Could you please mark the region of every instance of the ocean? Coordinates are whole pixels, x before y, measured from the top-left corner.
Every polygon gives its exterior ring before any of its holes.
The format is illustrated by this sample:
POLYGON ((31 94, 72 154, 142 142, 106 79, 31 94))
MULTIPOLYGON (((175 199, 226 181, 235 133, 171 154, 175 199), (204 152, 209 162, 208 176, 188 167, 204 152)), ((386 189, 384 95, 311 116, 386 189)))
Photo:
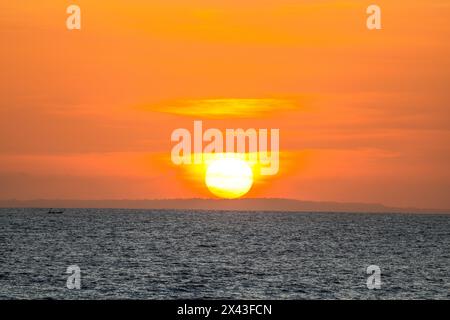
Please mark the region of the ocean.
POLYGON ((450 215, 318 213, 187 211, 106 209, 68 209, 62 214, 48 214, 46 209, 0 209, 0 299, 431 299, 450 299, 450 215), (379 266, 381 288, 370 290, 367 286, 367 268, 371 265, 379 266), (68 267, 75 265, 80 269, 80 289, 68 289, 67 280, 71 273, 66 273, 68 267))

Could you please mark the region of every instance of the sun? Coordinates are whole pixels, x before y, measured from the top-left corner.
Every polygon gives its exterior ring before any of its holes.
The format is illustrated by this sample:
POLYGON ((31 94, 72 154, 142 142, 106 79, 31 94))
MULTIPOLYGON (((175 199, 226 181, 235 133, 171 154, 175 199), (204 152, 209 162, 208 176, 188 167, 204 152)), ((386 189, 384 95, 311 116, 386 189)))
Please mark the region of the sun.
POLYGON ((214 160, 209 164, 206 171, 205 180, 206 185, 211 192, 218 197, 222 198, 233 199, 241 197, 247 193, 251 188, 253 184, 253 173, 248 163, 244 160, 236 158, 224 158, 214 160))

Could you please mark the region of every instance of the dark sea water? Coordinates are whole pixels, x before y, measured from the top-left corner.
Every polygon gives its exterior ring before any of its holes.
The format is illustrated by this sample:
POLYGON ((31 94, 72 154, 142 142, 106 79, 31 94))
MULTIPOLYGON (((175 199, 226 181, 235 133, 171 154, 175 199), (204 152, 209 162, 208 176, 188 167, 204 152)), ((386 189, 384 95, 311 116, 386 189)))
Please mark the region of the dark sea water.
POLYGON ((43 209, 0 209, 0 299, 37 299, 168 299, 185 298, 284 299, 450 299, 450 215, 359 214, 213 212, 89 209, 67 209, 63 215, 50 215, 43 209), (69 290, 66 286, 68 265, 78 265, 81 270, 81 290, 69 290), (381 270, 381 290, 369 290, 366 285, 368 265, 378 265, 381 270))

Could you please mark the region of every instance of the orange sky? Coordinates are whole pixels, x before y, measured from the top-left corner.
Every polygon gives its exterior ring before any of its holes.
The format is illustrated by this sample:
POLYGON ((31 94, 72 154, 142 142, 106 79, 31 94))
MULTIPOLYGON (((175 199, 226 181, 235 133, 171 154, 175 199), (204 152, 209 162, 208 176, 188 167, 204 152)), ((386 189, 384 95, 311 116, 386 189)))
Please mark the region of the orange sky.
POLYGON ((170 163, 170 134, 176 127, 192 128, 193 120, 204 120, 204 127, 231 128, 279 128, 282 153, 279 175, 257 181, 247 197, 281 197, 319 201, 376 202, 396 206, 450 208, 449 90, 450 74, 450 5, 448 0, 375 1, 382 9, 383 31, 369 31, 366 27, 366 1, 234 0, 107 0, 42 1, 0 0, 0 182, 0 199, 66 198, 73 199, 210 197, 199 177, 193 177, 185 170, 170 163), (213 99, 262 102, 260 107, 212 117, 207 111, 194 115, 181 109, 202 110, 189 106, 193 103, 201 106, 213 99), (82 31, 68 31, 65 27, 66 9, 73 2, 82 9, 82 31))

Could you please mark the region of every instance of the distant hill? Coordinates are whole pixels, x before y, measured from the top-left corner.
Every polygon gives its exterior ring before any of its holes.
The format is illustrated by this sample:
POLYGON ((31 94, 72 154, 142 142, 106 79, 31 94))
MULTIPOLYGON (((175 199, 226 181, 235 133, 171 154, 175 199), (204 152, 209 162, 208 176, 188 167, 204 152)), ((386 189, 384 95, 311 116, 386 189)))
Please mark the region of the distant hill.
POLYGON ((149 200, 29 200, 25 201, 17 200, 0 200, 0 207, 7 208, 16 207, 53 208, 117 208, 140 209, 182 209, 205 210, 249 211, 285 211, 308 212, 358 212, 381 213, 450 213, 450 210, 427 209, 411 208, 401 208, 389 207, 379 204, 349 203, 303 201, 290 199, 268 198, 256 198, 252 199, 238 199, 234 200, 216 199, 171 199, 149 200))

